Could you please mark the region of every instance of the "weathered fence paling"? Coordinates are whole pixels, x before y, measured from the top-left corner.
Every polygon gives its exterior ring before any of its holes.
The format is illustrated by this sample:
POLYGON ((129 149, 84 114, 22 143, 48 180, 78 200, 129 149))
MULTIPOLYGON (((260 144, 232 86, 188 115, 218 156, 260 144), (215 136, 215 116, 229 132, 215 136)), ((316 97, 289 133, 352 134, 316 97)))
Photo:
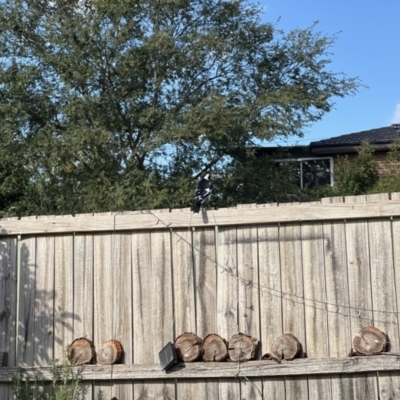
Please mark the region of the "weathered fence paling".
MULTIPOLYGON (((7 367, 0 367, 0 399, 12 398, 10 381, 18 366, 24 366, 30 376, 38 374, 49 381, 51 359, 63 358, 66 347, 81 337, 94 345, 84 361, 94 363, 74 367, 87 387, 86 398, 92 400, 99 398, 136 399, 142 398, 197 399, 239 398, 256 399, 353 399, 400 398, 400 357, 395 354, 348 357, 348 352, 359 344, 368 346, 369 336, 352 342, 363 326, 371 326, 387 335, 391 353, 400 352, 400 341, 398 321, 400 298, 400 193, 326 199, 318 203, 240 206, 231 209, 207 210, 195 215, 189 210, 157 210, 89 215, 36 217, 0 220, 0 352, 8 352, 7 367), (183 338, 182 350, 193 362, 179 363, 166 372, 159 367, 158 352, 186 332, 192 332, 196 339, 192 349, 183 338), (288 359, 286 346, 273 346, 276 339, 286 333, 295 335, 308 357, 282 362, 259 360, 264 353, 271 353, 275 360, 288 359), (240 334, 255 346, 249 350, 255 360, 241 362, 245 347, 234 352, 227 342, 240 334), (214 339, 219 338, 226 352, 220 360, 238 356, 239 362, 215 362, 214 339), (103 345, 111 341, 122 345, 113 350, 103 345), (199 354, 209 362, 198 360, 199 354)), ((86 352, 79 346, 70 357, 75 361, 86 352)), ((300 356, 295 345, 294 357, 300 356)))

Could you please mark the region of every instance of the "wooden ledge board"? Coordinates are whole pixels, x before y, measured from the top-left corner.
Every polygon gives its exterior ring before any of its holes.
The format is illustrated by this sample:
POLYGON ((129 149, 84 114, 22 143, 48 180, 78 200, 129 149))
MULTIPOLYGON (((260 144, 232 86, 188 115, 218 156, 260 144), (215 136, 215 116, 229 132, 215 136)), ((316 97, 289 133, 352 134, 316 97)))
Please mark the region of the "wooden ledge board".
MULTIPOLYGON (((93 380, 99 381, 106 380, 140 380, 193 379, 256 377, 299 376, 362 373, 381 371, 400 371, 400 355, 380 355, 379 356, 313 359, 298 359, 291 361, 279 363, 272 361, 250 361, 238 364, 229 362, 219 363, 212 363, 198 362, 177 364, 167 372, 161 371, 160 365, 113 365, 109 366, 93 365, 87 365, 73 368, 75 374, 84 381, 93 380)), ((46 381, 52 380, 51 367, 27 367, 25 370, 30 378, 37 376, 46 381)), ((17 371, 17 367, 12 368, 0 368, 0 382, 10 382, 17 371)))
POLYGON ((141 213, 127 213, 111 215, 104 215, 82 216, 63 218, 53 216, 43 217, 39 219, 29 218, 18 220, 0 220, 0 236, 15 235, 70 233, 89 232, 103 232, 166 229, 197 227, 229 226, 237 225, 319 221, 340 220, 391 217, 400 217, 400 200, 388 200, 379 202, 314 204, 303 203, 289 207, 282 206, 249 208, 224 209, 205 211, 195 214, 188 210, 180 212, 171 212, 145 211, 141 213))

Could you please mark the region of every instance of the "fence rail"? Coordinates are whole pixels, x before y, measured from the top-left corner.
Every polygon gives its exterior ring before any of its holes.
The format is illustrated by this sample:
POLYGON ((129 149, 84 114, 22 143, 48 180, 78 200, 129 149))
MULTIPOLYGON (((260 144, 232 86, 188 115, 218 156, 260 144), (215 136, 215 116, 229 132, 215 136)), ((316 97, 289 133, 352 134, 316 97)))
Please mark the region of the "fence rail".
MULTIPOLYGON (((167 372, 161 371, 159 364, 149 365, 121 365, 116 364, 112 366, 92 365, 87 365, 73 368, 73 373, 83 381, 94 381, 147 380, 153 381, 158 380, 216 379, 223 378, 232 378, 239 379, 256 377, 260 378, 289 376, 320 376, 336 374, 353 374, 371 372, 378 372, 399 371, 400 355, 393 355, 385 353, 378 356, 341 358, 296 359, 290 362, 252 361, 241 363, 239 369, 237 363, 227 362, 223 364, 211 362, 178 363, 167 372)), ((44 381, 52 381, 52 367, 26 367, 24 370, 27 376, 33 379, 39 377, 44 381)), ((11 382, 14 375, 19 371, 17 367, 0 370, 0 382, 11 382)))
POLYGON ((243 205, 231 209, 209 210, 194 216, 189 210, 158 210, 90 215, 36 217, 0 220, 0 352, 8 352, 8 367, 0 367, 0 399, 13 398, 9 381, 18 366, 24 366, 30 374, 39 373, 48 380, 52 358, 63 359, 66 346, 79 337, 88 337, 98 347, 110 338, 120 341, 124 349, 122 364, 110 366, 89 365, 78 369, 87 388, 86 399, 190 399, 355 399, 400 398, 400 359, 396 354, 367 357, 347 357, 352 345, 352 338, 363 325, 375 325, 389 336, 392 352, 400 352, 399 307, 400 303, 400 193, 365 196, 325 199, 314 203, 267 205, 243 205), (159 370, 158 353, 164 345, 183 332, 194 332, 202 338, 213 332, 227 339, 241 331, 262 341, 259 355, 269 352, 272 342, 282 333, 291 332, 300 340, 309 358, 280 363, 256 360, 245 363, 207 363, 179 364, 168 374, 159 370))
POLYGON ((271 224, 278 223, 339 220, 349 220, 365 218, 392 217, 399 215, 400 199, 381 201, 368 201, 362 196, 357 196, 362 198, 360 203, 326 203, 322 202, 255 205, 251 208, 229 208, 205 211, 194 215, 190 209, 162 210, 150 210, 115 213, 71 216, 25 217, 18 219, 0 220, 0 236, 17 235, 98 232, 141 230, 161 230, 167 228, 230 226, 265 223, 271 224), (40 219, 40 225, 36 218, 40 219))

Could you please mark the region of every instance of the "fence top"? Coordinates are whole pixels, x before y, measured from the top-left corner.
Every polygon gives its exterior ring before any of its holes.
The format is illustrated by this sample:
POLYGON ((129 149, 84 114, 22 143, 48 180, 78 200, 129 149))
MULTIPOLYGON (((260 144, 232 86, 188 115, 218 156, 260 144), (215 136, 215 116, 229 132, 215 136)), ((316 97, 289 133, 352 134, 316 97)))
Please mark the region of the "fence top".
POLYGON ((386 194, 360 196, 325 198, 318 202, 304 203, 267 204, 261 205, 252 204, 242 205, 232 208, 226 208, 215 210, 204 210, 197 214, 193 214, 189 208, 181 209, 171 209, 115 212, 92 214, 83 214, 59 216, 38 216, 4 219, 0 220, 0 236, 59 233, 101 232, 145 230, 174 229, 204 227, 302 222, 392 217, 400 217, 400 193, 394 193, 390 196, 386 194))

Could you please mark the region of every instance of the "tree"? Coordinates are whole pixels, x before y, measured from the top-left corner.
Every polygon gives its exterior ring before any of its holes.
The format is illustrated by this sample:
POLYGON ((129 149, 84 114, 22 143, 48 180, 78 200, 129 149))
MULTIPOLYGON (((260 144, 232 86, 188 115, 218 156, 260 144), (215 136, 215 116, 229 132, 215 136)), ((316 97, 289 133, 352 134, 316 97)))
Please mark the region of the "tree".
POLYGON ((391 145, 390 149, 387 154, 386 161, 388 168, 386 176, 380 178, 370 192, 373 193, 387 193, 400 192, 400 141, 396 141, 391 145))
POLYGON ((8 0, 0 3, 0 112, 1 158, 13 149, 13 159, 22 160, 22 184, 15 182, 13 190, 24 197, 6 207, 17 207, 19 213, 66 213, 143 208, 187 206, 191 204, 195 179, 205 170, 218 167, 220 176, 224 174, 223 164, 231 161, 235 151, 278 136, 301 136, 305 127, 318 120, 333 107, 333 98, 354 94, 359 86, 359 79, 328 71, 329 49, 337 39, 315 32, 315 25, 305 30, 298 29, 285 34, 272 25, 260 22, 260 8, 244 1, 197 0, 8 0))
POLYGON ((373 156, 374 152, 373 146, 368 142, 363 142, 359 148, 354 159, 349 159, 348 155, 342 156, 338 156, 335 162, 334 175, 335 186, 330 186, 317 187, 312 189, 309 195, 315 199, 323 197, 338 196, 349 196, 365 194, 375 192, 374 188, 379 186, 379 182, 378 165, 373 156))
POLYGON ((335 187, 340 195, 358 195, 367 193, 377 182, 379 178, 377 164, 373 158, 374 150, 371 144, 367 142, 363 142, 357 152, 357 155, 353 162, 349 161, 347 156, 338 158, 338 161, 336 166, 334 175, 335 179, 335 187))
POLYGON ((258 155, 248 149, 234 153, 232 161, 226 165, 226 173, 222 180, 218 178, 215 185, 220 188, 217 192, 217 198, 214 203, 225 205, 234 206, 237 204, 245 204, 250 202, 261 204, 275 202, 279 202, 308 201, 310 196, 308 192, 301 189, 299 172, 296 167, 296 163, 284 162, 281 160, 293 158, 283 147, 272 156, 258 155))

